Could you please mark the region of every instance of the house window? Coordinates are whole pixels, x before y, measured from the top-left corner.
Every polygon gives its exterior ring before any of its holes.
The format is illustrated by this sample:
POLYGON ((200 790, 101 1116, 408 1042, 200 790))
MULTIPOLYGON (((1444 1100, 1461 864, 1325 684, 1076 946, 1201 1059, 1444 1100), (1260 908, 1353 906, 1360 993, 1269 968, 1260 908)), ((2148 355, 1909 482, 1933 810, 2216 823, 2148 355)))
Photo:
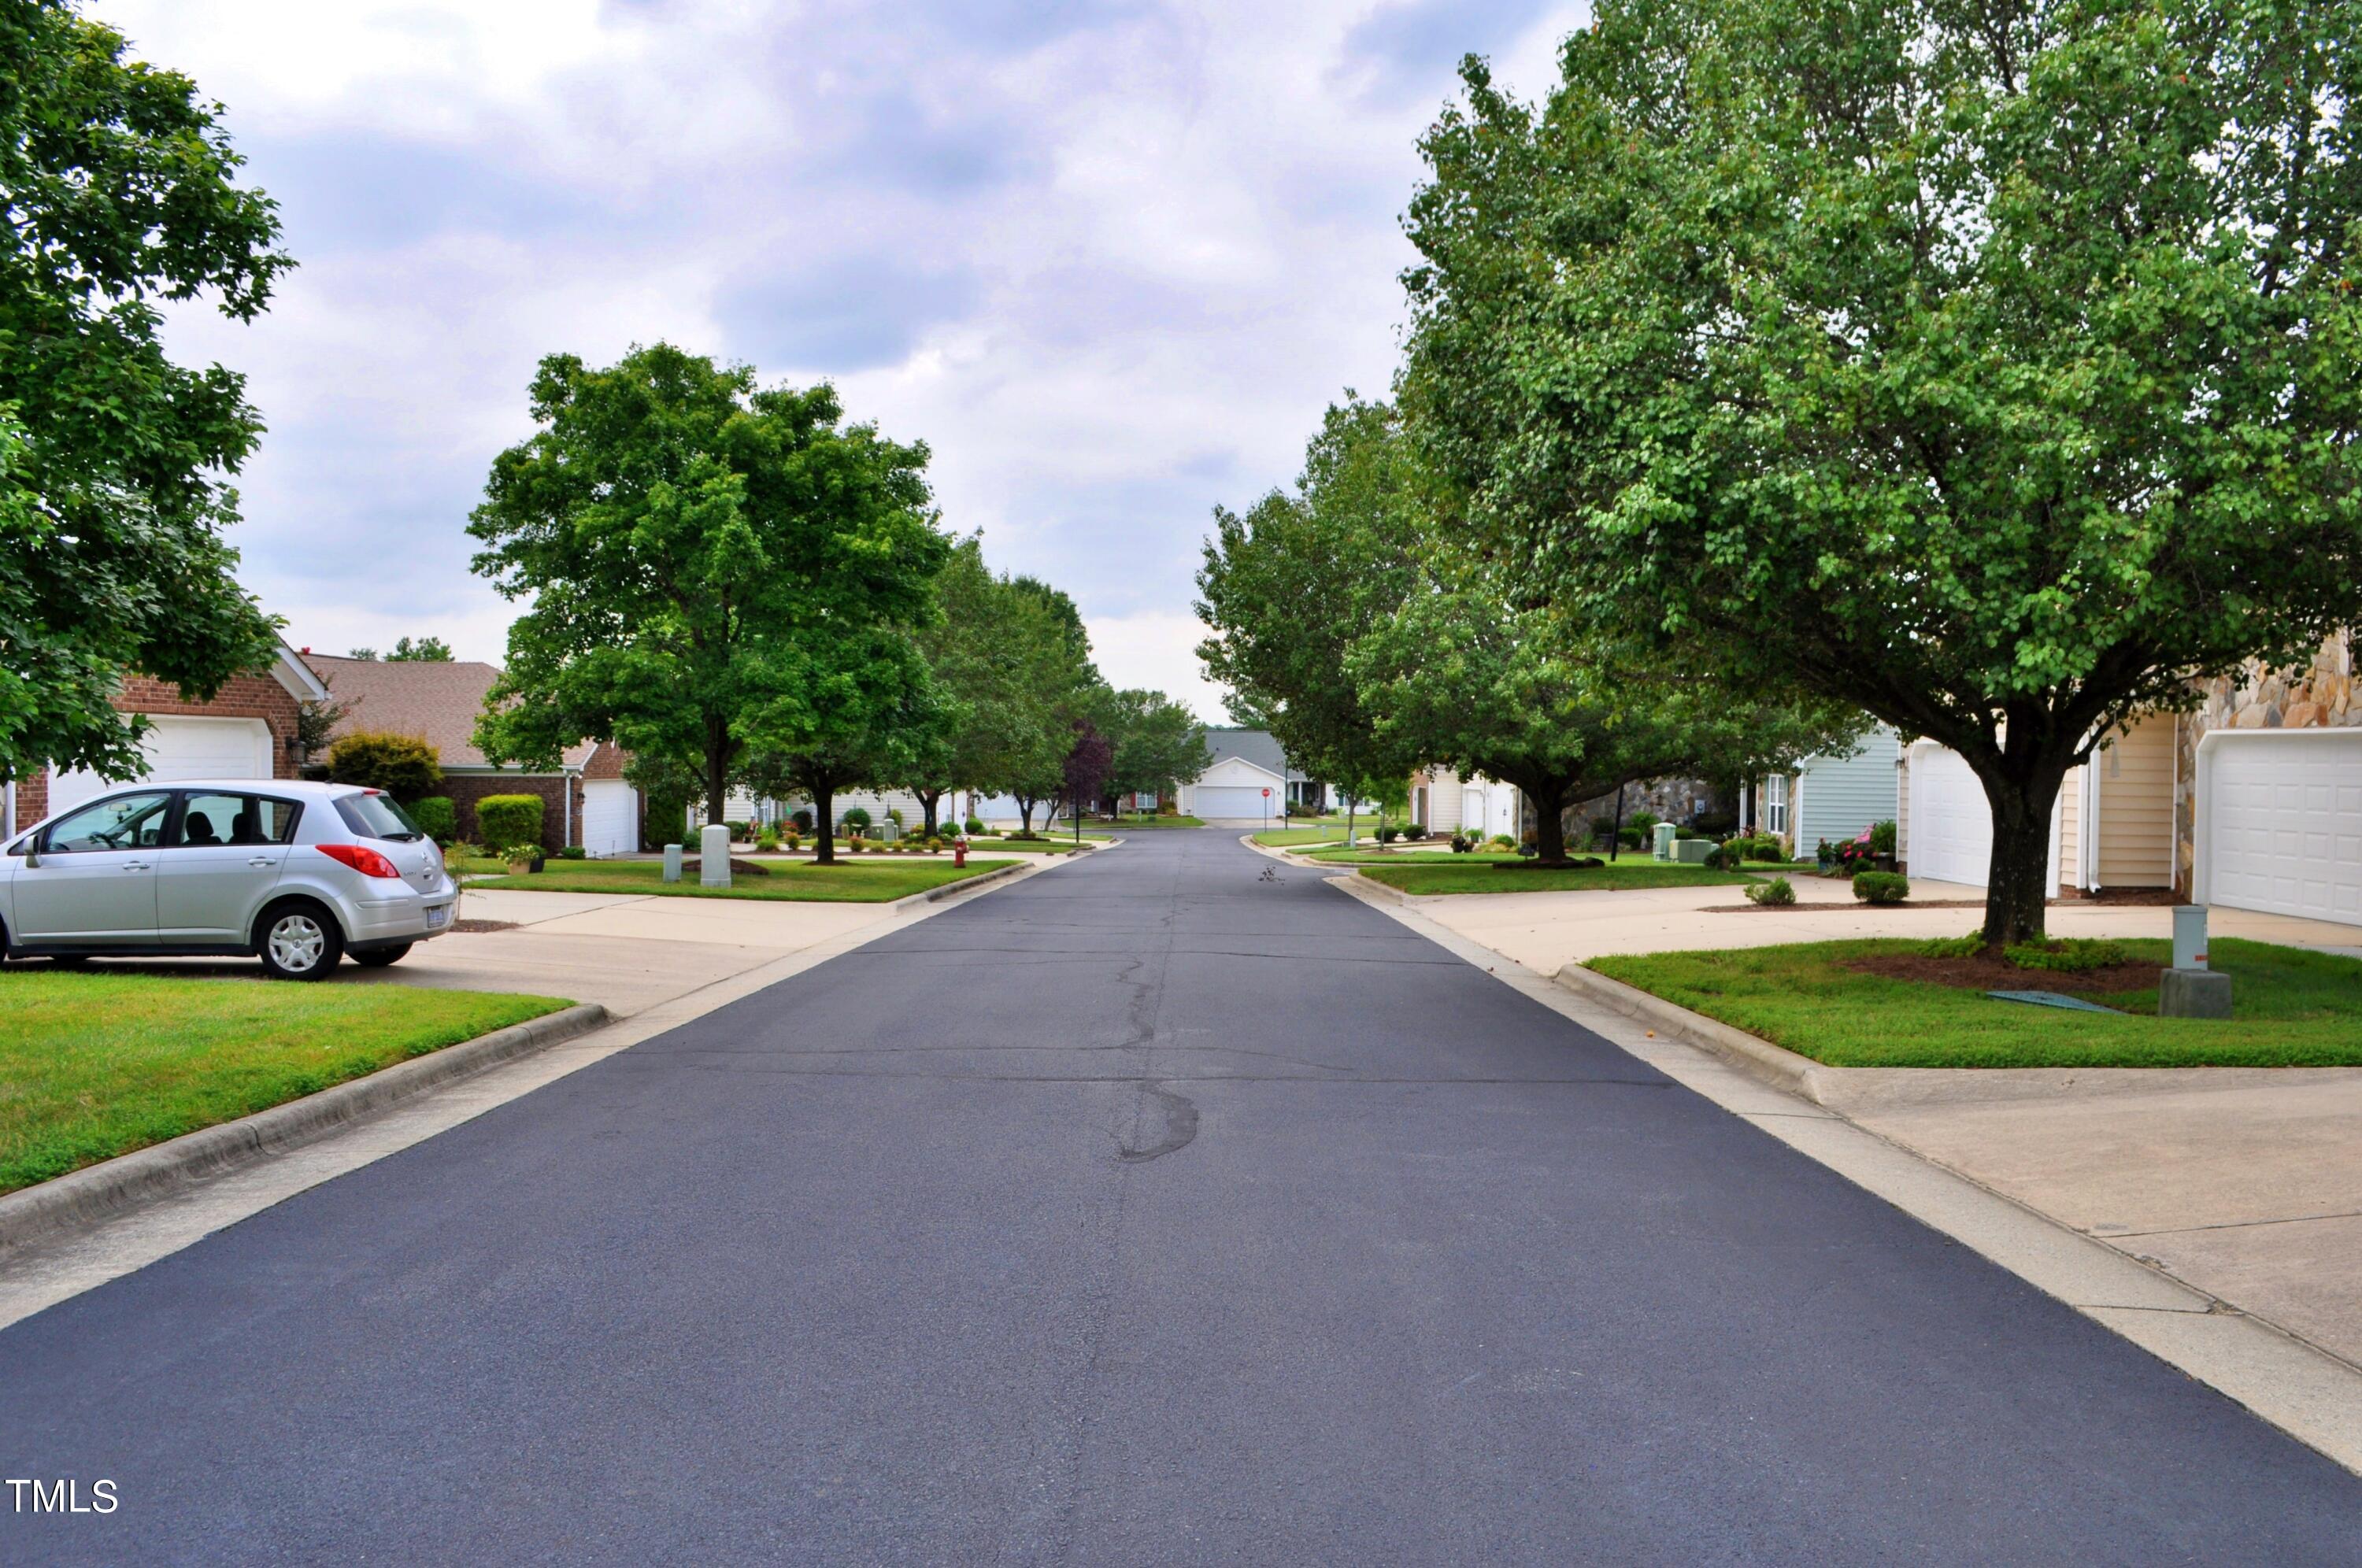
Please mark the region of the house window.
POLYGON ((1788 820, 1790 778, 1784 775, 1772 775, 1764 778, 1762 801, 1761 826, 1769 833, 1784 835, 1789 830, 1788 820))

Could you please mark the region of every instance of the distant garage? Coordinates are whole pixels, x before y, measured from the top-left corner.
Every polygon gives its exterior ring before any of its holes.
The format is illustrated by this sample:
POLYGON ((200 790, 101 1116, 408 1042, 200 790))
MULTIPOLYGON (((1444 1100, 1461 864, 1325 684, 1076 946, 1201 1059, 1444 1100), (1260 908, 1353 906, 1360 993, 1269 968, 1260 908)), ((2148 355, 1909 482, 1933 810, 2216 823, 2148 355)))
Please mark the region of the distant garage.
POLYGON ((1274 808, 1276 798, 1268 789, 1256 787, 1201 785, 1196 790, 1196 815, 1206 820, 1230 820, 1258 819, 1275 814, 1274 808))
POLYGON ((2203 903, 2362 925, 2362 730, 2308 729, 2285 731, 2219 731, 2206 735, 2199 749, 2198 801, 2204 818, 2198 830, 2198 899, 2203 903))
POLYGON ((640 849, 639 795, 633 786, 620 779, 591 779, 582 785, 581 845, 589 856, 600 858, 635 854, 640 849))
MULTIPOLYGON (((1989 879, 1992 838, 1991 811, 1981 783, 1962 756, 1938 744, 1925 740, 1915 743, 1909 751, 1906 865, 1912 878, 1983 888, 1989 879)), ((2055 897, 2058 891, 2059 866, 2058 817, 2054 810, 2049 862, 2048 893, 2055 897)))

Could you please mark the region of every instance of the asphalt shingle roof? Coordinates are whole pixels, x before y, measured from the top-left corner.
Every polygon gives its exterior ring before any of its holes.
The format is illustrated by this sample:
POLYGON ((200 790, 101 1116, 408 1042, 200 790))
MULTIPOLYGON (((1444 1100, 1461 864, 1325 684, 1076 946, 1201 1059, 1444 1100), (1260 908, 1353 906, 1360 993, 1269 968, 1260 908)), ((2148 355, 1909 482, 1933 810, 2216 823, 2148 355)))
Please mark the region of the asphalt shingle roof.
MULTIPOLYGON (((436 748, 444 767, 480 768, 490 766, 472 740, 472 730, 491 686, 501 673, 497 667, 479 661, 406 661, 365 660, 306 652, 302 657, 329 687, 335 700, 347 705, 347 712, 332 732, 334 738, 359 732, 383 732, 421 736, 436 748)), ((566 765, 579 767, 588 760, 597 743, 585 741, 564 753, 566 765)))

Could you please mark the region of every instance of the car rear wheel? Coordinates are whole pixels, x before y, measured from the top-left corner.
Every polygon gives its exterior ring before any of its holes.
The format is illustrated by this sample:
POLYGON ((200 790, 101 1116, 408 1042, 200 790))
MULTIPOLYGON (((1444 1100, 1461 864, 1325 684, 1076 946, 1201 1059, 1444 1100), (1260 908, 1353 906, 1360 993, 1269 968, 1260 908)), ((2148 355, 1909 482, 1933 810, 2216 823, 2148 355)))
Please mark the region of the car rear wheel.
POLYGON ((383 967, 396 963, 411 951, 412 944, 404 944, 397 946, 374 949, 365 952, 354 952, 350 955, 355 963, 365 967, 383 967))
POLYGON ((259 923, 257 951, 266 973, 276 979, 322 980, 334 969, 343 952, 342 935, 333 917, 315 904, 285 904, 268 912, 259 923))

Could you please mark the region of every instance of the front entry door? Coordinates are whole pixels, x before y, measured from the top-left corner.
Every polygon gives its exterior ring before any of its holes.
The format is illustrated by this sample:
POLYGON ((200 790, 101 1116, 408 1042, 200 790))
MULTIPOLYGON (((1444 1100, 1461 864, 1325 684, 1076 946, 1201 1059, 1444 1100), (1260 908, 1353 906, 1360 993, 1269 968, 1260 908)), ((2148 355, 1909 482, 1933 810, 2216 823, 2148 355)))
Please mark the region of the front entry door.
POLYGON ((19 867, 13 882, 19 943, 28 944, 151 945, 157 941, 157 867, 170 799, 168 792, 144 792, 104 798, 56 822, 44 833, 38 866, 19 867))

